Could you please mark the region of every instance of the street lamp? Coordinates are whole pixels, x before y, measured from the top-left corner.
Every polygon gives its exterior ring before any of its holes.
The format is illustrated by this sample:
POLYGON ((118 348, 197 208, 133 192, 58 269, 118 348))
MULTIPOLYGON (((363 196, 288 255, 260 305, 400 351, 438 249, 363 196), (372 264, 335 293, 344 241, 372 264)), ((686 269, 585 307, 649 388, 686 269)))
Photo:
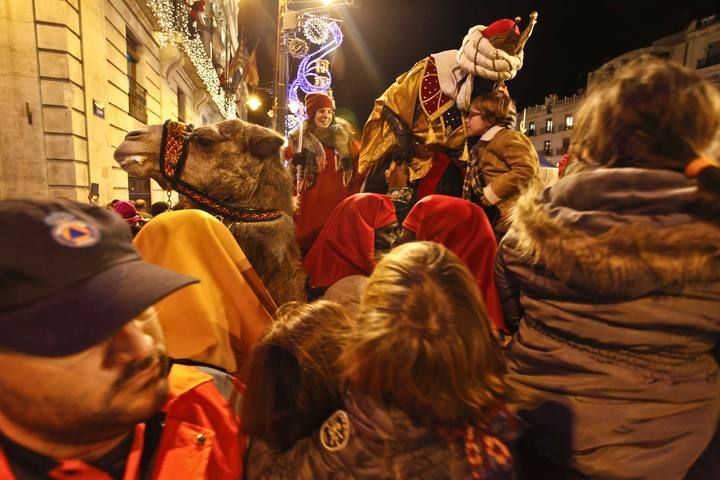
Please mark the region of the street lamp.
POLYGON ((251 111, 256 111, 262 104, 262 102, 258 96, 253 94, 249 96, 246 102, 246 104, 251 111))
POLYGON ((321 12, 333 7, 354 5, 356 0, 278 0, 278 19, 276 51, 274 75, 274 82, 273 129, 285 135, 285 128, 288 111, 287 89, 289 64, 287 39, 285 32, 294 29, 297 25, 298 19, 304 14, 321 12), (298 9, 291 9, 291 5, 308 5, 307 7, 298 9))

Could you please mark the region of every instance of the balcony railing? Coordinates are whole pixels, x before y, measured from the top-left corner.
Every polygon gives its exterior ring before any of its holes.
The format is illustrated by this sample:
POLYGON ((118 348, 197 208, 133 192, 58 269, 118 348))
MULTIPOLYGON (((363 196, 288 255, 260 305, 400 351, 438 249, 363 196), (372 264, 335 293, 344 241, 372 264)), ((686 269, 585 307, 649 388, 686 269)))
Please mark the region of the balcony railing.
POLYGON ((716 54, 716 55, 709 56, 699 60, 697 63, 697 69, 705 68, 713 65, 720 64, 720 54, 716 54))
POLYGON ((128 76, 129 88, 129 107, 128 111, 129 115, 141 122, 146 124, 148 119, 147 114, 147 91, 134 80, 128 76))

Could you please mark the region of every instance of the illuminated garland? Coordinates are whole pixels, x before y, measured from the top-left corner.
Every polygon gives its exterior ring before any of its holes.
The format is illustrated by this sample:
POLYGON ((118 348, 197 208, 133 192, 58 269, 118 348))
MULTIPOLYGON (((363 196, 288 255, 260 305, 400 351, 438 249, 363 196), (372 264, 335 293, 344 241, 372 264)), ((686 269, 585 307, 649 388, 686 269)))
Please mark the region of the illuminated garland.
POLYGON ((187 37, 183 39, 183 48, 190 58, 198 74, 203 81, 208 91, 215 102, 224 118, 236 118, 236 98, 235 94, 227 93, 222 87, 216 71, 207 55, 204 47, 201 41, 197 38, 191 39, 187 37))
POLYGON ((304 40, 297 38, 288 38, 288 49, 291 56, 298 59, 304 58, 309 52, 309 48, 308 44, 304 40))
POLYGON ((329 69, 322 74, 318 73, 318 67, 321 62, 328 62, 323 59, 339 47, 343 40, 343 35, 337 22, 330 18, 320 17, 313 17, 309 20, 323 21, 331 37, 329 41, 315 52, 304 57, 298 67, 298 74, 294 81, 289 85, 287 94, 288 106, 293 115, 287 115, 286 126, 286 134, 296 128, 303 119, 298 118, 302 115, 295 114, 293 110, 303 112, 298 106, 302 105, 298 97, 298 90, 300 89, 307 94, 315 92, 325 92, 330 88, 332 80, 329 69), (321 78, 320 85, 316 85, 313 80, 321 78))
POLYGON ((172 0, 146 0, 146 4, 152 11, 162 31, 156 33, 156 39, 161 47, 175 45, 182 48, 188 56, 211 97, 217 106, 223 118, 233 118, 237 117, 236 102, 236 95, 226 92, 222 87, 217 73, 202 43, 197 37, 191 38, 187 29, 188 17, 188 10, 183 4, 172 0))
POLYGON ((303 31, 305 37, 314 44, 321 45, 326 42, 330 33, 329 28, 329 24, 323 19, 319 17, 310 17, 305 21, 303 31))

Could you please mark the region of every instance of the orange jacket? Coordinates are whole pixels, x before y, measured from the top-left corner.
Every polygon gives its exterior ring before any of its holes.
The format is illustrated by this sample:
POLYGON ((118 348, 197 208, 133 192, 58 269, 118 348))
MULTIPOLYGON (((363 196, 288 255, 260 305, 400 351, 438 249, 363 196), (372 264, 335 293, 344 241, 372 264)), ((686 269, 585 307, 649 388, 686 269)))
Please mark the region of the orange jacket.
MULTIPOLYGON (((169 377, 169 398, 162 410, 166 414, 163 431, 156 451, 152 480, 174 480, 182 478, 222 480, 242 478, 246 438, 240 431, 239 418, 233 405, 238 398, 238 391, 227 385, 219 390, 214 377, 197 368, 177 364, 172 367, 169 377), (220 390, 229 391, 224 397, 220 390)), ((111 480, 110 476, 94 467, 78 460, 58 460, 59 465, 49 472, 51 478, 62 480, 111 480)), ((135 480, 140 478, 139 466, 144 440, 145 424, 138 424, 135 429, 134 440, 127 461, 124 480, 135 480)), ((4 452, 0 448, 0 479, 15 479, 4 452)))

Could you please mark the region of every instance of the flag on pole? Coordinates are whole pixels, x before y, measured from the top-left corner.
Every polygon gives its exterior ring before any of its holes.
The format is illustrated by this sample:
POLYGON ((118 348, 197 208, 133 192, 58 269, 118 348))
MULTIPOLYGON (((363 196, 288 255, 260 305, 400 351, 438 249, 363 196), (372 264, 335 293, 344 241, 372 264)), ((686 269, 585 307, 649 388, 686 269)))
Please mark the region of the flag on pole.
POLYGON ((259 73, 257 63, 257 48, 259 43, 259 39, 258 39, 245 65, 243 76, 243 82, 250 86, 259 86, 260 80, 259 73))
POLYGON ((248 57, 248 53, 244 33, 244 29, 240 36, 240 41, 238 47, 235 52, 228 66, 228 78, 231 79, 233 78, 235 73, 247 63, 248 57))

